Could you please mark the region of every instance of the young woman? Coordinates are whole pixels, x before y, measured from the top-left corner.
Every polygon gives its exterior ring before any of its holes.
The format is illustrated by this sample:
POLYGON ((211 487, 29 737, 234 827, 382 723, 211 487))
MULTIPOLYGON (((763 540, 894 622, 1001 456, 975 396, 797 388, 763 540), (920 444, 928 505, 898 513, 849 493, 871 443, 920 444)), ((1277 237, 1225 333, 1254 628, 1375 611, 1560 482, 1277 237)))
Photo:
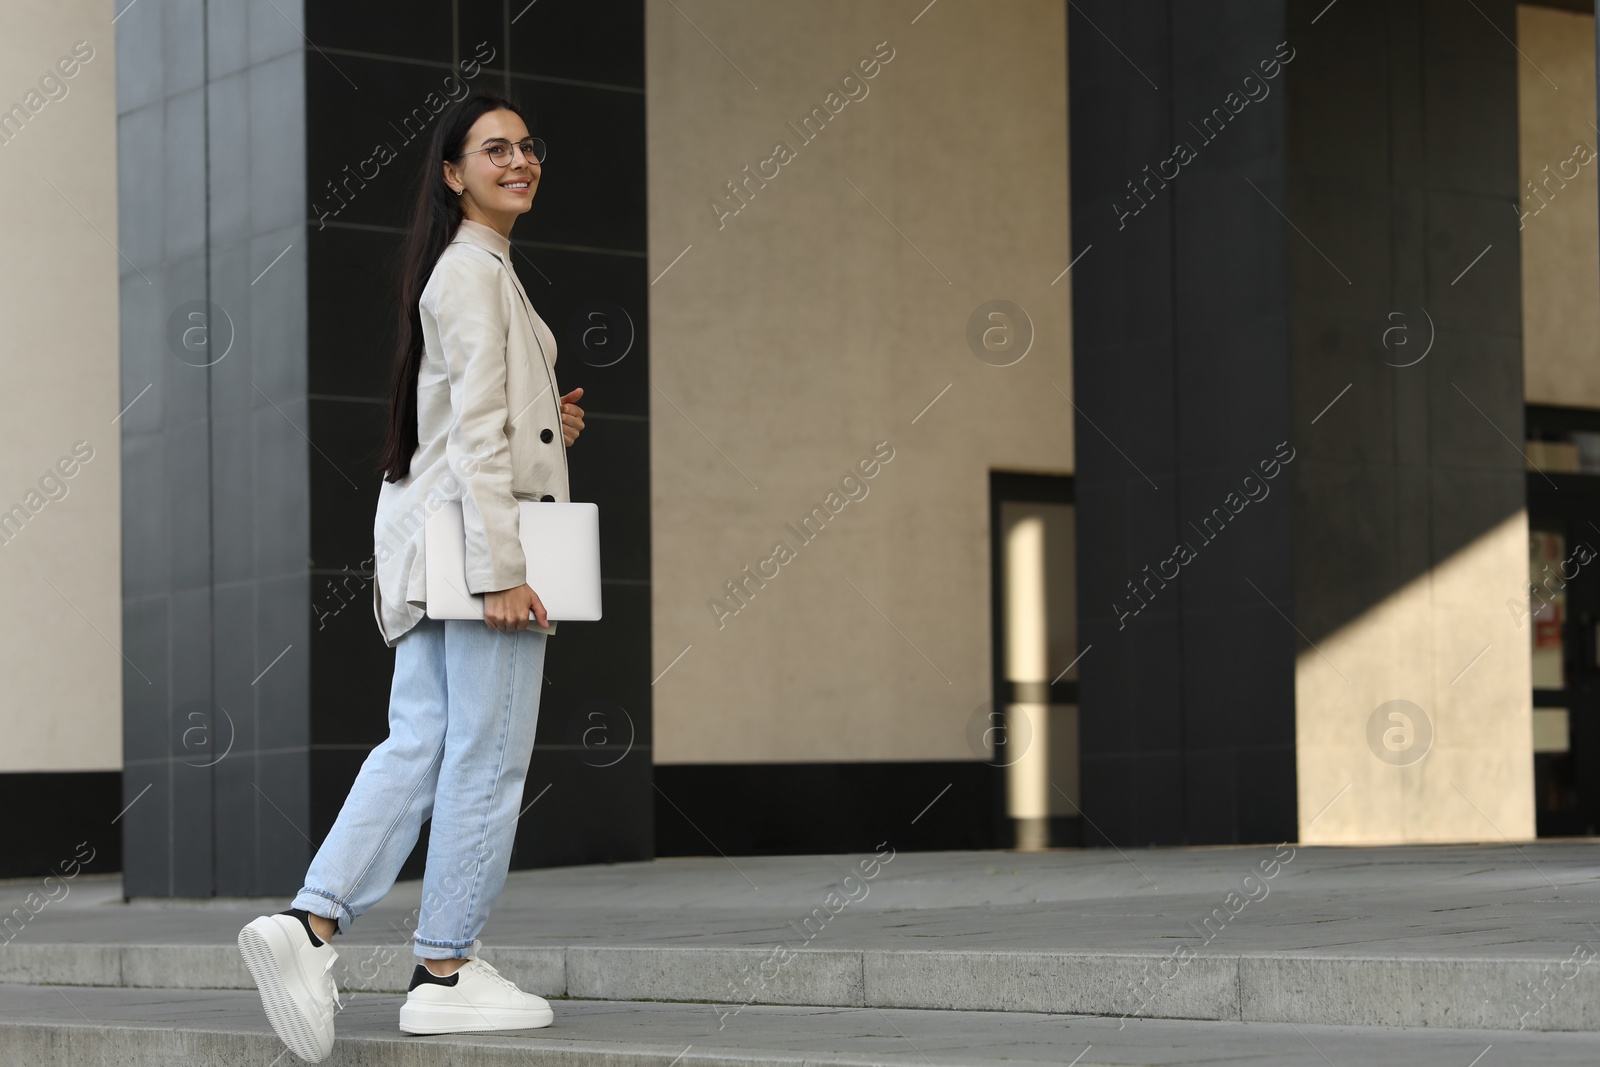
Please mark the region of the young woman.
POLYGON ((557 629, 525 579, 525 560, 518 536, 518 500, 570 500, 564 451, 584 427, 578 389, 560 397, 555 386, 556 339, 533 309, 511 266, 510 230, 532 204, 545 152, 512 101, 481 92, 446 109, 435 126, 406 245, 400 287, 401 317, 376 519, 374 613, 385 642, 396 650, 387 739, 370 753, 289 910, 257 918, 242 930, 238 941, 276 1033, 301 1059, 317 1063, 331 1052, 338 999, 331 938, 387 894, 430 815, 432 828, 414 938, 417 963, 399 1022, 406 1033, 438 1033, 543 1027, 553 1021, 549 1003, 518 988, 477 955, 477 938, 503 885, 534 740, 547 635, 557 629), (468 592, 484 594, 484 622, 427 619, 423 527, 432 501, 462 501, 468 592))

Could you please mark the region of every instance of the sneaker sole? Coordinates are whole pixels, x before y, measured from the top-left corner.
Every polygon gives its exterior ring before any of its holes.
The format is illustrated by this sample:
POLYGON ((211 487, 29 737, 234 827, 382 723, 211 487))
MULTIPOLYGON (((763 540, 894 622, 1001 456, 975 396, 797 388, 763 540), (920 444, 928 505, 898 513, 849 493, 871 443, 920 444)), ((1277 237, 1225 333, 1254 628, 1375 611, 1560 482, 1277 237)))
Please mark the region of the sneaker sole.
POLYGON ((457 1005, 418 1005, 407 1003, 400 1008, 399 1027, 403 1032, 419 1035, 468 1032, 533 1029, 549 1026, 553 1020, 553 1008, 529 1011, 505 1009, 481 1009, 457 1005))
POLYGON ((241 930, 238 939, 239 950, 259 990, 266 1015, 276 1035, 302 1060, 314 1063, 323 1061, 331 1050, 331 1038, 326 1049, 318 1037, 316 1023, 306 1015, 289 990, 285 975, 288 970, 281 961, 281 956, 293 957, 293 948, 286 943, 281 930, 270 925, 263 931, 252 924, 241 930))

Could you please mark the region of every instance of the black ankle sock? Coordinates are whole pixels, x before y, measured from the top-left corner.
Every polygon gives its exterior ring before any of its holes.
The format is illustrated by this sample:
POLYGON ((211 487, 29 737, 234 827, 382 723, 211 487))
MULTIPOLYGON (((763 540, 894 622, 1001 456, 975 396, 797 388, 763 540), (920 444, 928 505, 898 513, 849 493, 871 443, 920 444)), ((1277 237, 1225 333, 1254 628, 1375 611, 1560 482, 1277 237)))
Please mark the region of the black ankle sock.
POLYGON ((326 943, 316 933, 309 921, 309 912, 304 909, 291 908, 279 913, 292 916, 298 919, 304 927, 313 947, 321 947, 326 943))
POLYGON ((454 987, 459 980, 459 971, 448 976, 440 976, 433 973, 422 963, 417 963, 408 991, 416 989, 420 985, 428 983, 454 987))

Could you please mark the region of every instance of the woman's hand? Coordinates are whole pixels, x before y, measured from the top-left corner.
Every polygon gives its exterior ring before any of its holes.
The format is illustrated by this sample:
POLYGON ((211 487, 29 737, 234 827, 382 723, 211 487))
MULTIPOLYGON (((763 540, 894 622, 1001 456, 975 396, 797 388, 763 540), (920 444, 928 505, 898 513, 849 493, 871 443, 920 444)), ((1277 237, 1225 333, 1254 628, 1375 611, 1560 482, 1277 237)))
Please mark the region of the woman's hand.
POLYGON ((516 587, 484 593, 484 621, 489 628, 503 632, 517 632, 527 629, 531 623, 528 615, 532 612, 541 628, 548 628, 546 609, 534 591, 525 583, 516 587))
POLYGON ((573 402, 583 394, 583 388, 579 387, 562 397, 560 404, 563 437, 566 445, 570 447, 584 427, 583 410, 573 402))

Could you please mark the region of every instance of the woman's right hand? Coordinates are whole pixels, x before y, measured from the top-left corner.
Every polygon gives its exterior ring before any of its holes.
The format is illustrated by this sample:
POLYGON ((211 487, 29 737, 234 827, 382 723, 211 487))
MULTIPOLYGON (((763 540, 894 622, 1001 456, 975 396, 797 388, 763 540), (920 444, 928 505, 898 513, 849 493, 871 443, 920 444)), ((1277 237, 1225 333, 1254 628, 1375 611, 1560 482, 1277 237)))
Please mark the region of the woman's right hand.
POLYGON ((525 583, 509 589, 484 593, 484 621, 489 628, 504 632, 517 632, 527 629, 532 621, 529 617, 531 612, 541 628, 548 628, 547 610, 531 587, 525 583))

